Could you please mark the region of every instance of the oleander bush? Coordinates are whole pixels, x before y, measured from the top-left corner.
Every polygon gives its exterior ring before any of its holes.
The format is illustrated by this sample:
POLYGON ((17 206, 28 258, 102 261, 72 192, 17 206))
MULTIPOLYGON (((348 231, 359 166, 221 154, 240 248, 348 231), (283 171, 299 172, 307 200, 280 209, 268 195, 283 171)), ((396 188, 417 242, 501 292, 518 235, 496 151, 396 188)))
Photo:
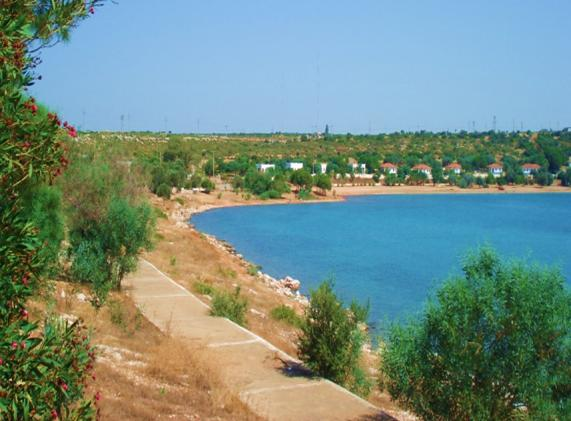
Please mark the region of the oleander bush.
POLYGON ((52 198, 46 196, 38 208, 31 208, 25 195, 45 184, 49 184, 65 170, 68 160, 65 154, 66 137, 76 138, 77 130, 66 122, 62 123, 57 115, 38 105, 25 91, 36 80, 34 69, 39 62, 33 51, 68 37, 71 29, 102 3, 98 0, 37 1, 27 0, 0 0, 0 420, 50 419, 89 419, 95 417, 96 411, 92 400, 85 398, 87 378, 94 358, 88 336, 79 322, 69 323, 58 318, 49 317, 40 322, 31 319, 26 308, 28 301, 45 282, 44 276, 53 260, 60 234, 46 231, 47 224, 41 213, 54 211, 52 198), (52 249, 43 246, 51 243, 52 249))

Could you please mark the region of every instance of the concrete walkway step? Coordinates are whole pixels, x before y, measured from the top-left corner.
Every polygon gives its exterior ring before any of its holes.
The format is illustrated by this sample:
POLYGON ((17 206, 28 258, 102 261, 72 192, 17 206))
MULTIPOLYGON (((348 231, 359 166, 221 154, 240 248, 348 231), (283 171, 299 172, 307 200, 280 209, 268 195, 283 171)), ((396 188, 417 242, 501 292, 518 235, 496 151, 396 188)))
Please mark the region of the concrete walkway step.
POLYGON ((300 370, 290 370, 286 368, 299 366, 299 362, 260 337, 227 319, 209 316, 209 307, 183 287, 164 274, 148 261, 140 260, 137 271, 124 280, 129 293, 146 318, 166 333, 208 348, 221 368, 223 382, 232 390, 257 414, 269 420, 377 420, 392 419, 373 405, 328 380, 312 378, 298 374, 300 370))

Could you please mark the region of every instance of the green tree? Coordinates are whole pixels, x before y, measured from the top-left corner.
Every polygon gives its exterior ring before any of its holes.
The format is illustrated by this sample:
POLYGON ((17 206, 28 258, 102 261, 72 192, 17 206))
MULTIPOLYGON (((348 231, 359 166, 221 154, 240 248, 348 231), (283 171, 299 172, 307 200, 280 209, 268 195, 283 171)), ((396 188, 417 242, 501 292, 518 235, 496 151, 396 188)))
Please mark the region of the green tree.
POLYGON ((71 273, 74 278, 81 282, 91 283, 97 295, 97 305, 103 304, 110 289, 120 289, 124 276, 136 268, 137 258, 143 248, 150 248, 154 223, 152 210, 150 206, 144 203, 135 207, 123 198, 113 198, 110 202, 106 213, 99 219, 95 221, 89 221, 90 225, 89 230, 75 230, 70 233, 71 243, 69 252, 72 260, 71 273))
POLYGON ((313 179, 310 173, 305 169, 301 169, 293 172, 290 177, 290 182, 298 187, 298 193, 301 189, 310 190, 313 184, 313 179))
POLYGON ((571 414, 571 293, 566 289, 564 279, 558 271, 519 263, 503 263, 492 250, 483 249, 465 259, 464 276, 452 278, 443 285, 428 305, 423 316, 406 324, 393 326, 382 354, 383 387, 402 405, 424 419, 444 420, 453 419, 495 420, 504 419, 562 419, 571 414))
POLYGON ((315 186, 320 189, 321 189, 323 195, 326 195, 327 191, 332 189, 332 184, 331 179, 328 175, 324 174, 320 174, 316 176, 315 181, 315 186))
POLYGON ((357 315, 348 309, 344 308, 342 302, 338 299, 333 291, 331 282, 325 281, 315 290, 311 291, 310 306, 306 309, 305 320, 301 327, 302 331, 299 341, 299 350, 302 360, 317 374, 347 387, 361 394, 367 394, 370 387, 368 380, 360 365, 361 350, 366 338, 364 333, 359 326, 359 322, 367 319, 368 307, 359 306, 353 302, 352 306, 353 310, 357 310, 357 315))

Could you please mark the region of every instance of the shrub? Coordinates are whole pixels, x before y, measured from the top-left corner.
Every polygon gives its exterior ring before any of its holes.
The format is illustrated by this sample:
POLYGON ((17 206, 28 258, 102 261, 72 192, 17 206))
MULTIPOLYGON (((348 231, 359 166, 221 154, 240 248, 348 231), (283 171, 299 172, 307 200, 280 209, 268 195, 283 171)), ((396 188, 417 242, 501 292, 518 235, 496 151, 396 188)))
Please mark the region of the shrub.
POLYGON ((554 270, 526 266, 522 263, 503 263, 490 249, 483 249, 467 258, 463 268, 464 276, 452 278, 444 284, 429 303, 422 318, 392 327, 382 357, 383 387, 404 407, 414 411, 420 418, 437 420, 458 419, 561 419, 571 414, 571 296, 560 273, 554 270))
POLYGON ((331 282, 325 281, 315 290, 311 291, 310 305, 306 310, 304 321, 301 327, 302 333, 299 339, 299 348, 300 356, 307 366, 317 374, 349 388, 358 393, 366 395, 370 389, 370 384, 360 364, 362 348, 367 336, 360 330, 358 321, 351 311, 345 309, 333 291, 331 282))
POLYGON ((201 183, 201 187, 203 188, 205 193, 209 194, 211 192, 215 189, 215 186, 213 182, 209 179, 208 178, 204 178, 201 183))
POLYGON ((314 198, 310 190, 306 190, 302 189, 301 191, 300 189, 298 196, 300 200, 310 200, 314 198))
POLYGON ((171 189, 168 185, 163 183, 164 184, 161 184, 157 187, 155 192, 157 196, 162 197, 160 198, 170 199, 171 195, 171 189))
POLYGON ((199 281, 198 281, 193 284, 193 287, 194 291, 200 294, 205 295, 213 296, 215 291, 215 289, 211 284, 199 281))
POLYGON ((297 328, 301 327, 303 323, 303 320, 292 308, 285 305, 281 305, 276 307, 271 310, 270 315, 273 319, 284 322, 288 324, 297 328))
POLYGON ((247 306, 247 300, 241 297, 240 296, 240 287, 236 287, 234 293, 231 293, 223 291, 215 291, 213 296, 212 303, 211 315, 219 317, 225 317, 242 326, 246 325, 245 313, 247 306))
POLYGON ((534 176, 534 181, 538 184, 542 186, 548 186, 552 184, 553 182, 553 177, 550 173, 543 169, 540 169, 534 176))
POLYGON ((68 160, 64 153, 64 136, 77 137, 77 130, 65 122, 63 129, 57 115, 48 112, 24 93, 37 80, 33 68, 40 62, 32 52, 68 37, 71 29, 88 16, 89 9, 100 1, 70 0, 64 2, 2 1, 0 9, 0 32, 2 40, 0 51, 0 309, 0 420, 51 419, 93 419, 96 413, 93 403, 84 397, 86 381, 94 359, 88 335, 78 322, 69 325, 60 319, 48 318, 42 324, 29 320, 26 304, 37 293, 47 269, 41 242, 53 239, 58 243, 59 232, 53 237, 46 229, 47 221, 26 206, 25 195, 59 176, 66 169, 68 160))
POLYGON ((258 273, 258 272, 262 270, 262 267, 258 265, 254 265, 253 264, 249 265, 247 270, 248 274, 252 276, 256 276, 258 273))
POLYGON ((64 218, 61 200, 61 192, 56 186, 47 186, 43 185, 31 189, 26 194, 24 200, 24 213, 27 219, 31 221, 38 230, 38 238, 43 245, 38 251, 38 258, 44 262, 45 266, 45 274, 49 276, 53 276, 57 274, 59 269, 59 259, 62 241, 64 240, 64 218))
POLYGON ((75 280, 91 284, 98 298, 95 304, 99 305, 104 302, 110 289, 120 289, 124 276, 136 268, 137 258, 142 248, 150 248, 154 224, 153 213, 151 207, 144 203, 137 206, 131 205, 127 200, 115 198, 110 201, 107 212, 97 220, 85 221, 85 225, 74 226, 70 233, 70 243, 69 254, 72 260, 71 275, 75 280))

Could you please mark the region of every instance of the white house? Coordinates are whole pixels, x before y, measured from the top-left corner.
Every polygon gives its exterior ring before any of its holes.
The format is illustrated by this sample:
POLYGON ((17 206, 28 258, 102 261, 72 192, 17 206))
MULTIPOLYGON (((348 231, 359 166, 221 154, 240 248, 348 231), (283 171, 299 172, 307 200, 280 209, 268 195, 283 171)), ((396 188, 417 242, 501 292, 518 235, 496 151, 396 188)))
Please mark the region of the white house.
POLYGON ((427 165, 423 164, 419 164, 412 167, 413 172, 414 171, 417 171, 423 173, 429 178, 431 178, 431 167, 427 165))
POLYGON ((348 164, 351 169, 353 173, 357 171, 358 167, 358 165, 357 161, 353 158, 349 158, 348 160, 348 164))
POLYGON ((383 169, 384 170, 386 174, 392 174, 396 175, 398 172, 398 167, 394 164, 387 162, 386 162, 381 165, 381 169, 383 169))
POLYGON ((366 172, 366 165, 365 163, 361 163, 359 164, 360 172, 361 174, 365 174, 366 172))
POLYGON ((320 172, 321 174, 325 174, 327 171, 327 163, 320 163, 320 172))
POLYGON ((495 163, 488 165, 488 169, 491 174, 495 177, 499 177, 502 176, 503 172, 503 165, 500 163, 495 163))
POLYGON ((286 169, 290 169, 295 171, 298 170, 303 169, 303 163, 301 162, 287 162, 286 165, 286 169))
POLYGON ((256 166, 257 170, 261 172, 265 172, 270 169, 275 169, 275 164, 263 163, 257 163, 256 166))
POLYGON ((451 163, 445 167, 445 170, 452 173, 459 175, 460 174, 462 170, 462 166, 458 163, 454 162, 455 163, 451 163))
POLYGON ((521 166, 522 171, 525 176, 530 176, 534 173, 538 171, 541 167, 540 165, 532 163, 526 163, 521 166))

